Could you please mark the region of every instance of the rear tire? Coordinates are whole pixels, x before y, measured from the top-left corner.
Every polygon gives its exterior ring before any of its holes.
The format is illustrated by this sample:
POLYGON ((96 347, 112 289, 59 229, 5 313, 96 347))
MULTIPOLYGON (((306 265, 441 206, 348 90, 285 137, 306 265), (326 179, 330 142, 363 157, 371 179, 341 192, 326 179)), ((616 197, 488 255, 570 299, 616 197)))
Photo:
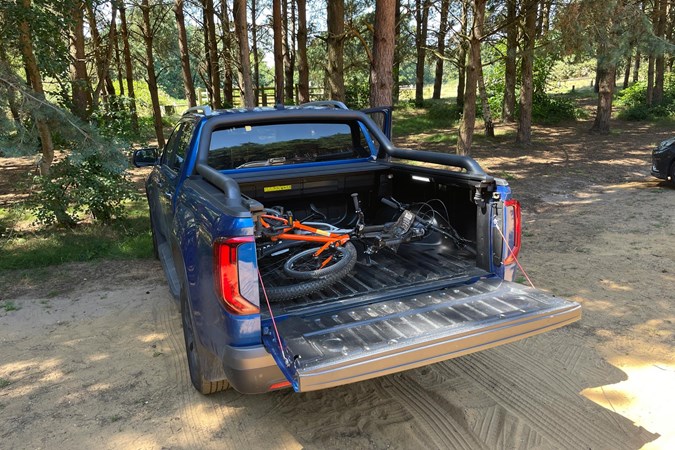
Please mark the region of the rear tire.
POLYGON ((204 377, 201 362, 203 359, 201 353, 202 351, 197 341, 196 336, 192 311, 184 289, 183 287, 181 290, 181 306, 182 323, 190 378, 194 388, 202 394, 207 395, 222 391, 229 388, 229 382, 225 380, 209 381, 204 377))
POLYGON ((670 182, 673 184, 675 184, 675 160, 674 160, 671 165, 669 174, 671 178, 670 182))

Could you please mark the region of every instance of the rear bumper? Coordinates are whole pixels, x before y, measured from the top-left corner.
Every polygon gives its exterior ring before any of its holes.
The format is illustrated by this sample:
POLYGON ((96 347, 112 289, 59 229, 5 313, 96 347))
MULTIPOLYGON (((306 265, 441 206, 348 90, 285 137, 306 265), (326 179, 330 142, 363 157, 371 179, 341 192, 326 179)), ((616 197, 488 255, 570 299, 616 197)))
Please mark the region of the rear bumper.
POLYGON ((254 394, 268 392, 274 384, 285 382, 286 379, 272 357, 262 345, 251 347, 236 347, 228 346, 225 352, 225 356, 223 360, 223 368, 230 385, 239 392, 245 394, 254 394))
POLYGON ((665 173, 661 173, 656 167, 652 167, 651 171, 651 175, 657 178, 662 179, 667 179, 667 177, 665 173))
POLYGON ((669 172, 671 165, 675 163, 675 157, 673 157, 672 153, 665 152, 661 153, 652 153, 652 160, 651 175, 657 178, 665 180, 669 179, 669 172))

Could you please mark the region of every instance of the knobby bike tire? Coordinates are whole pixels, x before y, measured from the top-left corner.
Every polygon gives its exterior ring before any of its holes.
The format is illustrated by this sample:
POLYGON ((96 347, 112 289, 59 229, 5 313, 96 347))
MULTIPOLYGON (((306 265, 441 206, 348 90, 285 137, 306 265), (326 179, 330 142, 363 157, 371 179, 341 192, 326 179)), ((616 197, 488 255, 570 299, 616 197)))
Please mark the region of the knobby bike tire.
POLYGON ((312 248, 298 253, 289 258, 284 265, 284 271, 289 277, 302 280, 311 280, 327 276, 340 271, 344 267, 356 260, 357 256, 357 252, 354 246, 351 242, 347 242, 342 246, 337 247, 325 250, 318 259, 314 260, 313 255, 321 247, 312 248), (332 256, 332 260, 325 267, 313 269, 314 263, 318 264, 322 260, 332 256), (304 263, 305 267, 301 267, 304 263))
POLYGON ((321 290, 335 283, 347 275, 354 267, 356 263, 356 249, 350 244, 353 251, 353 257, 346 259, 347 264, 341 265, 338 270, 319 278, 294 283, 284 286, 272 286, 266 287, 266 292, 268 297, 271 302, 280 302, 290 300, 308 295, 321 290))

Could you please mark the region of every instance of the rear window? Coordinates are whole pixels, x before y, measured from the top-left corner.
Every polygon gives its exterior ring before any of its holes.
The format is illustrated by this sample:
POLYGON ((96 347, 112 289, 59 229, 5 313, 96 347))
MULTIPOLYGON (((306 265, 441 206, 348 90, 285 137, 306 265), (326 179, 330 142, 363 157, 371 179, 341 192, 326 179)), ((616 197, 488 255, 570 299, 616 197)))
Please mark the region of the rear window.
POLYGON ((296 164, 323 161, 344 160, 371 156, 361 128, 355 123, 284 123, 280 124, 245 125, 221 129, 217 129, 212 132, 208 157, 208 165, 218 170, 225 170, 296 164))

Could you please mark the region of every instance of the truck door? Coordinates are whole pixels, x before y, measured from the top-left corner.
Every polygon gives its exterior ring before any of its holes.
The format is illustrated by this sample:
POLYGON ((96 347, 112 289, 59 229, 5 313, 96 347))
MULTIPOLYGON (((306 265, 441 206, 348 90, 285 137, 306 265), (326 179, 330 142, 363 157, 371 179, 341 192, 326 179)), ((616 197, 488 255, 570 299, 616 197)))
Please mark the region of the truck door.
POLYGON ((380 128, 387 138, 391 140, 392 136, 392 115, 393 107, 377 107, 361 110, 361 111, 369 116, 380 128))
POLYGON ((185 177, 182 168, 192 135, 194 124, 190 121, 185 121, 177 125, 170 137, 165 147, 160 163, 160 175, 157 188, 159 198, 158 203, 159 211, 157 211, 159 220, 157 224, 161 233, 167 240, 170 236, 169 232, 172 228, 171 225, 173 218, 175 199, 175 195, 180 183, 185 177))

